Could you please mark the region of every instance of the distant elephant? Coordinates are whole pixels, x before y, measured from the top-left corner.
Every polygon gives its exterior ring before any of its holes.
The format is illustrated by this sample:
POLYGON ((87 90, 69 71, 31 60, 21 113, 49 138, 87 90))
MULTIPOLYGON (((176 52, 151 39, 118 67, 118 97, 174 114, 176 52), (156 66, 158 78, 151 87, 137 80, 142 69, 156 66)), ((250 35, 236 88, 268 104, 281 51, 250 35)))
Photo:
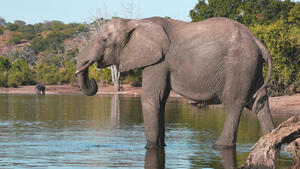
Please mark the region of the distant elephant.
POLYGON ((80 88, 84 94, 90 96, 96 94, 98 89, 97 84, 94 79, 89 80, 88 68, 97 61, 97 68, 103 68, 113 65, 117 65, 121 73, 136 68, 143 68, 142 75, 142 106, 146 139, 147 143, 146 148, 165 147, 165 122, 164 118, 165 104, 171 90, 190 100, 199 101, 208 101, 217 99, 225 105, 226 118, 222 134, 213 146, 219 148, 228 148, 235 147, 237 135, 237 130, 242 110, 246 107, 256 113, 264 135, 270 132, 274 127, 268 104, 268 97, 265 88, 270 79, 272 65, 270 55, 265 46, 243 25, 235 21, 222 17, 208 19, 200 22, 185 22, 167 18, 153 17, 140 20, 120 19, 114 19, 105 25, 81 51, 77 59, 77 69, 75 73, 78 77, 80 88), (262 73, 263 61, 268 63, 268 72, 265 83, 262 73))
POLYGON ((37 86, 36 84, 35 91, 37 95, 45 95, 45 92, 46 88, 44 84, 38 84, 37 86))

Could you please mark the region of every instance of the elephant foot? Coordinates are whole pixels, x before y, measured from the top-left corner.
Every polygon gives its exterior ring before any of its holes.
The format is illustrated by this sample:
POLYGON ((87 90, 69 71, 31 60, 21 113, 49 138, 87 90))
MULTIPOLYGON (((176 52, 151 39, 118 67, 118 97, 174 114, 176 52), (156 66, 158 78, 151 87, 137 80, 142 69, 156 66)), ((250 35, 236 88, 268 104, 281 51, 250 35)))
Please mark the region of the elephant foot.
POLYGON ((164 141, 164 139, 159 139, 158 143, 154 143, 150 141, 147 141, 147 145, 144 147, 147 149, 160 149, 165 147, 166 145, 164 141))
POLYGON ((227 141, 231 139, 224 139, 220 138, 214 143, 213 148, 216 149, 231 149, 236 147, 236 146, 235 142, 231 141, 227 141))

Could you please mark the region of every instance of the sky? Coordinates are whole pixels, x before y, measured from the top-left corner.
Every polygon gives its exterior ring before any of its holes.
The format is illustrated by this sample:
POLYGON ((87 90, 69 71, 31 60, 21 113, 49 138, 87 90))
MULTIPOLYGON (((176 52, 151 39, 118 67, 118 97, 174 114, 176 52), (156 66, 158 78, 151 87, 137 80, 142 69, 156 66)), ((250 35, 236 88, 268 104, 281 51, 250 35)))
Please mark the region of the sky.
POLYGON ((77 22, 78 23, 89 22, 93 20, 93 18, 101 16, 108 18, 112 16, 116 16, 130 18, 142 18, 154 16, 159 16, 163 17, 168 16, 172 18, 186 21, 190 21, 189 12, 196 4, 199 0, 1 0, 0 11, 0 17, 4 18, 8 22, 12 22, 16 20, 23 20, 28 24, 32 24, 45 21, 58 20, 67 23, 77 22))

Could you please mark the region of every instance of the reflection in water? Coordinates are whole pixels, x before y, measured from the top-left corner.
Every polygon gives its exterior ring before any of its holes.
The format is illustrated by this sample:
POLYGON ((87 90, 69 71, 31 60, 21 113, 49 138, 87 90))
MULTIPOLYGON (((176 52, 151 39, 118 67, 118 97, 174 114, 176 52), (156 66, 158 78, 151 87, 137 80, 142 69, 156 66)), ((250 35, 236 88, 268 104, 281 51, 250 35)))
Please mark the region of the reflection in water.
MULTIPOLYGON (((259 124, 254 113, 243 113, 239 127, 236 154, 235 160, 235 152, 225 151, 220 151, 210 148, 222 131, 225 115, 224 110, 215 108, 203 109, 195 109, 182 99, 178 98, 169 98, 167 103, 165 116, 166 124, 166 146, 164 151, 154 150, 147 151, 144 149, 145 141, 140 97, 133 97, 121 95, 98 95, 91 97, 79 95, 47 95, 43 97, 38 97, 34 95, 0 95, 0 166, 6 168, 46 168, 50 166, 54 168, 162 168, 197 168, 226 168, 245 163, 251 146, 258 140, 261 135, 259 124)), ((290 166, 291 158, 286 153, 281 155, 280 168, 290 166)), ((287 119, 289 116, 273 116, 277 124, 287 119)))
POLYGON ((113 128, 117 128, 119 127, 120 119, 120 106, 119 95, 116 94, 112 96, 111 101, 111 127, 113 128))
POLYGON ((164 148, 160 148, 158 149, 152 149, 146 150, 145 161, 144 169, 164 169, 165 167, 165 150, 164 148))
POLYGON ((220 149, 218 150, 220 154, 222 160, 223 168, 226 169, 237 169, 237 165, 236 152, 236 148, 232 148, 230 149, 220 149))

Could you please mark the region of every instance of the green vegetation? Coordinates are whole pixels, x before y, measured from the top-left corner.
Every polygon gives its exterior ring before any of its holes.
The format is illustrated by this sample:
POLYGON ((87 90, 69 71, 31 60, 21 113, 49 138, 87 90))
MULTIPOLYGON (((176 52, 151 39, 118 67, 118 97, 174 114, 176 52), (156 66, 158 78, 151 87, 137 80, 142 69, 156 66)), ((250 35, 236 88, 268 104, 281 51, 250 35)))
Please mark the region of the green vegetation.
POLYGON ((300 92, 300 30, 299 22, 300 20, 300 3, 293 2, 289 0, 282 1, 278 0, 264 0, 266 1, 256 0, 199 0, 195 7, 189 12, 193 22, 200 21, 212 17, 228 17, 244 24, 249 27, 252 31, 267 47, 270 51, 273 63, 273 73, 269 89, 269 93, 274 96, 275 95, 291 94, 296 92, 300 92))
MULTIPOLYGON (((74 74, 76 68, 75 57, 79 54, 79 49, 76 45, 66 51, 66 45, 63 43, 67 40, 76 40, 76 33, 87 34, 89 30, 87 25, 74 23, 68 24, 58 21, 54 21, 39 23, 32 25, 19 20, 12 23, 7 23, 4 19, 0 17, 0 36, 6 30, 10 30, 9 39, 6 43, 8 45, 16 45, 24 43, 27 43, 25 47, 7 52, 10 54, 0 57, 1 70, 0 75, 0 87, 16 87, 20 85, 24 85, 35 84, 39 82, 42 82, 49 85, 56 84, 76 84, 76 78, 74 74)), ((101 70, 96 70, 96 64, 90 68, 90 77, 96 79, 99 83, 112 84, 111 70, 108 68, 101 70)), ((135 86, 141 86, 141 70, 137 69, 121 75, 121 81, 124 83, 131 83, 135 86)), ((92 24, 96 25, 98 22, 94 21, 92 24)))

